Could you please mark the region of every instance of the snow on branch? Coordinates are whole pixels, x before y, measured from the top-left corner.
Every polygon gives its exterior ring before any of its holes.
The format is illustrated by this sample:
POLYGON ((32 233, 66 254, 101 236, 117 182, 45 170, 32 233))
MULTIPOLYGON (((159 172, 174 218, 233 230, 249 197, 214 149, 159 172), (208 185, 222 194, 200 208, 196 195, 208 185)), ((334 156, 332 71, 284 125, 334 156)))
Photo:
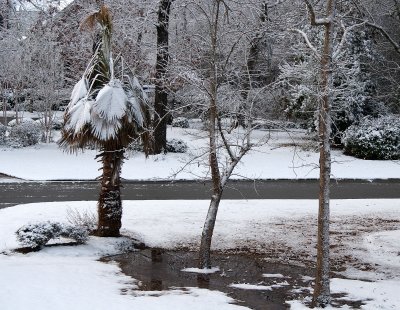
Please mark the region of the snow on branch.
POLYGON ((385 29, 375 23, 365 22, 366 25, 377 30, 381 32, 381 33, 389 42, 394 48, 396 52, 400 54, 400 45, 394 41, 394 40, 385 29))
POLYGON ((309 0, 304 0, 310 15, 310 19, 311 25, 316 26, 322 25, 326 25, 330 23, 331 21, 332 20, 328 17, 329 18, 316 18, 316 16, 314 8, 312 5, 309 0))
POLYGON ((333 59, 337 58, 341 51, 347 38, 348 33, 354 29, 358 27, 362 26, 366 24, 366 22, 358 23, 360 24, 355 24, 351 26, 346 28, 343 23, 342 21, 341 23, 341 27, 343 30, 343 34, 340 42, 337 49, 336 50, 333 54, 333 59))
POLYGON ((301 30, 297 29, 287 29, 290 31, 299 33, 303 38, 308 47, 310 48, 315 55, 316 56, 319 58, 321 57, 320 53, 317 50, 312 44, 308 38, 307 34, 301 30))

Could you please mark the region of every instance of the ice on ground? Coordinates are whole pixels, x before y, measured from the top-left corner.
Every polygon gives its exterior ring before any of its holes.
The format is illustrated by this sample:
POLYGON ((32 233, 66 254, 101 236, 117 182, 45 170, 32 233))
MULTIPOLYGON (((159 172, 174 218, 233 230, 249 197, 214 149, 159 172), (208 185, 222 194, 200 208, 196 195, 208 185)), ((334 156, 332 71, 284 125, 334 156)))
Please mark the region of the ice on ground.
POLYGON ((212 274, 220 271, 219 267, 213 267, 211 268, 201 268, 203 269, 197 268, 185 268, 180 271, 187 272, 203 274, 212 274))
POLYGON ((264 274, 261 276, 268 278, 289 278, 291 277, 287 277, 281 274, 264 274))
POLYGON ((273 288, 273 286, 257 285, 248 284, 244 283, 239 283, 237 284, 230 284, 229 287, 238 288, 236 289, 251 290, 266 290, 271 291, 273 288))

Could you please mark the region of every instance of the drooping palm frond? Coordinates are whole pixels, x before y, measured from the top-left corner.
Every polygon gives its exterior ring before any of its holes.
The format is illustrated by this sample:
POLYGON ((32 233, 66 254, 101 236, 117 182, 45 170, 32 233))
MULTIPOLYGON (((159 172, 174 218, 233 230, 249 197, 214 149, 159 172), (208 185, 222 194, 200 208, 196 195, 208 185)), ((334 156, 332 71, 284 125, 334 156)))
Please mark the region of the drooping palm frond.
POLYGON ((123 65, 123 57, 118 57, 115 64, 111 50, 111 18, 108 9, 103 6, 100 10, 87 18, 80 26, 84 29, 93 29, 97 22, 101 27, 101 39, 98 43, 95 53, 89 63, 85 72, 72 91, 70 102, 64 114, 64 127, 59 145, 72 152, 87 146, 93 146, 103 150, 107 145, 107 149, 113 148, 120 149, 126 147, 135 139, 142 137, 146 149, 146 145, 149 141, 149 135, 145 129, 150 121, 146 96, 138 80, 130 69, 123 65))

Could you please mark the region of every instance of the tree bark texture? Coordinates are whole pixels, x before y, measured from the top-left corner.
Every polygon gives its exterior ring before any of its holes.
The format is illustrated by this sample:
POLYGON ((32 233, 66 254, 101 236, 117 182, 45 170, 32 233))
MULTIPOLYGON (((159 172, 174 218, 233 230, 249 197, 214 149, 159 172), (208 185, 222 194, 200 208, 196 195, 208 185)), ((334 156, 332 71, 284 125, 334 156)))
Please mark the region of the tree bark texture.
POLYGON ((98 224, 97 235, 103 237, 116 237, 120 236, 121 221, 122 215, 122 205, 120 191, 120 173, 124 155, 123 150, 105 150, 100 155, 103 167, 102 168, 103 172, 102 175, 101 190, 98 202, 98 224))
POLYGON ((317 251, 317 267, 312 306, 323 307, 329 304, 331 299, 330 294, 330 261, 329 244, 330 200, 330 189, 331 157, 330 132, 331 130, 331 96, 330 91, 332 75, 331 73, 333 32, 336 4, 336 0, 327 0, 327 15, 329 22, 324 24, 325 30, 323 52, 321 60, 321 80, 322 96, 319 109, 319 144, 320 158, 319 162, 320 168, 320 180, 318 222, 317 251))
POLYGON ((169 21, 171 5, 173 0, 160 0, 160 3, 158 13, 157 36, 156 76, 155 77, 155 96, 154 107, 155 111, 153 128, 154 126, 154 149, 153 147, 154 154, 159 154, 166 151, 166 144, 167 140, 166 136, 167 130, 167 110, 168 102, 167 91, 165 87, 165 77, 169 59, 169 21))

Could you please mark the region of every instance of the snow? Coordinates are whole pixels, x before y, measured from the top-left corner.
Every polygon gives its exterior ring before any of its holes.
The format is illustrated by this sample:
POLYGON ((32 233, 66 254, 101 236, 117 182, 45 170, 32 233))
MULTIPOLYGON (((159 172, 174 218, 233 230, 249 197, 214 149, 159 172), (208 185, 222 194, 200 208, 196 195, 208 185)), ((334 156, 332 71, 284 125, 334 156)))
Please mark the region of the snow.
MULTIPOLYGON (((45 247, 42 251, 23 255, 11 251, 19 246, 14 231, 29 222, 51 221, 65 222, 69 208, 96 213, 96 202, 80 202, 58 202, 21 205, 0 210, 0 287, 1 310, 28 309, 87 309, 92 306, 98 309, 142 309, 245 309, 231 304, 233 300, 221 292, 195 288, 176 288, 160 292, 143 292, 137 290, 137 280, 122 274, 117 265, 98 261, 103 256, 119 253, 129 244, 129 238, 90 238, 86 245, 45 247)), ((333 259, 346 259, 346 270, 337 274, 348 279, 332 278, 331 285, 333 293, 345 293, 346 300, 363 301, 362 309, 400 309, 400 274, 399 237, 400 199, 365 200, 331 200, 333 259)), ((271 261, 284 261, 290 264, 292 260, 315 261, 316 200, 223 200, 221 203, 211 249, 226 250, 246 247, 262 255, 268 253, 271 261), (277 249, 287 249, 280 257, 277 249)), ((168 249, 188 248, 197 250, 209 200, 179 201, 124 201, 122 234, 144 242, 147 246, 168 249)), ((255 148, 239 165, 234 178, 281 179, 317 179, 318 153, 305 149, 311 143, 303 131, 258 131, 254 133, 255 139, 263 139, 267 133, 271 135, 267 144, 255 148)), ((18 149, 0 147, 0 173, 28 180, 95 179, 98 175, 99 164, 94 158, 98 152, 89 150, 77 155, 65 154, 53 143, 18 149)), ((126 179, 147 180, 170 179, 208 143, 204 133, 195 128, 187 129, 169 127, 168 139, 182 139, 189 145, 189 153, 150 156, 147 160, 142 154, 135 153, 123 164, 122 177, 126 179)), ((341 179, 381 179, 400 178, 400 161, 366 161, 346 156, 336 149, 333 153, 332 177, 341 179)), ((194 179, 207 176, 207 168, 197 161, 178 174, 176 179, 194 179)), ((284 282, 270 285, 243 283, 231 284, 238 289, 273 290, 284 282)), ((303 300, 288 301, 293 309, 306 309, 303 300)), ((312 291, 310 277, 303 277, 305 287, 296 290, 312 291)), ((290 278, 283 274, 261 274, 266 279, 290 278)), ((205 272, 196 268, 186 268, 184 272, 205 272)), ((9 178, 0 178, 0 182, 10 182, 9 178)), ((212 271, 219 272, 215 266, 212 271)), ((14 182, 23 182, 14 178, 14 182)))
POLYGON ((277 288, 288 285, 288 284, 285 280, 285 282, 275 284, 266 286, 266 285, 255 284, 241 283, 235 283, 228 285, 231 287, 239 289, 248 290, 266 290, 271 291, 275 288, 277 288))
POLYGON ((253 285, 244 283, 242 284, 232 284, 228 286, 239 289, 250 290, 266 290, 270 291, 272 290, 272 286, 258 285, 253 285))
POLYGON ((220 271, 219 267, 214 267, 210 268, 206 268, 202 269, 198 268, 185 268, 180 271, 187 272, 203 274, 212 274, 217 272, 220 271))
POLYGON ((111 309, 144 309, 148 310, 157 309, 199 309, 217 309, 230 310, 247 308, 232 305, 233 299, 220 292, 194 288, 176 289, 159 292, 140 292, 135 290, 137 281, 130 277, 123 275, 118 267, 114 264, 98 262, 98 259, 103 256, 119 253, 124 244, 129 241, 125 238, 100 238, 92 237, 87 244, 75 246, 48 247, 40 251, 24 255, 11 252, 14 248, 18 247, 14 233, 19 227, 28 221, 41 221, 45 220, 60 221, 65 221, 67 210, 72 207, 81 210, 95 210, 96 202, 76 203, 44 203, 25 205, 0 210, 0 269, 2 270, 0 280, 0 297, 2 310, 21 310, 28 309, 37 310, 48 309, 67 310, 71 309, 82 310, 93 308, 102 310, 111 309))
MULTIPOLYGON (((65 222, 68 209, 75 209, 81 212, 96 212, 96 202, 59 202, 28 204, 0 210, 0 268, 3 274, 0 278, 2 309, 8 310, 31 309, 87 309, 91 307, 108 310, 111 304, 114 309, 213 309, 245 309, 229 303, 234 301, 221 292, 195 288, 181 288, 158 292, 140 292, 136 290, 137 280, 122 274, 117 265, 98 261, 100 257, 121 252, 129 242, 129 238, 101 238, 91 237, 86 245, 45 247, 42 251, 22 255, 11 251, 18 246, 14 232, 27 222, 50 221, 65 222)), ((331 284, 333 293, 346 293, 343 299, 364 302, 362 309, 399 309, 400 265, 398 258, 400 227, 390 223, 373 225, 366 231, 357 230, 357 219, 372 217, 376 223, 380 220, 400 218, 400 200, 396 199, 378 200, 332 200, 332 222, 353 220, 351 228, 359 234, 344 242, 343 256, 359 251, 363 253, 360 262, 378 262, 384 270, 377 269, 381 280, 368 279, 370 274, 364 271, 366 280, 333 278, 331 284)), ((213 249, 237 248, 244 244, 262 253, 262 249, 270 249, 272 244, 277 243, 292 248, 296 251, 309 251, 313 256, 314 246, 304 247, 304 242, 310 239, 306 232, 311 228, 310 219, 316 219, 317 201, 311 200, 292 201, 286 200, 254 200, 248 201, 222 200, 213 241, 213 249), (285 234, 277 229, 285 223, 285 234), (304 223, 304 227, 297 224, 304 223)), ((197 247, 200 238, 202 223, 207 212, 208 200, 180 201, 124 201, 123 234, 134 237, 151 246, 163 248, 197 247)), ((231 285, 239 289, 274 289, 286 282, 269 285, 238 283, 231 285)), ((293 309, 306 309, 302 301, 289 301, 293 309)), ((285 274, 262 274, 267 278, 285 278, 285 274)), ((303 281, 311 281, 311 277, 304 277, 303 281)), ((350 228, 341 224, 342 229, 350 228)))
MULTIPOLYGON (((257 147, 242 159, 234 173, 233 179, 249 178, 254 179, 318 179, 318 160, 319 156, 317 152, 303 150, 304 146, 311 143, 303 131, 293 131, 289 133, 278 131, 269 132, 258 130, 254 132, 254 139, 261 139, 266 135, 271 134, 268 144, 257 147), (296 143, 296 147, 291 146, 296 143)), ((28 180, 54 180, 69 179, 92 180, 99 176, 100 163, 94 160, 97 153, 95 150, 87 150, 77 155, 62 152, 55 143, 50 144, 40 144, 36 146, 18 149, 0 147, 0 160, 2 164, 0 172, 9 175, 28 180)), ((207 145, 207 139, 202 132, 197 129, 187 129, 168 127, 168 139, 181 139, 188 144, 189 152, 185 154, 176 154, 172 153, 150 156, 146 159, 142 153, 135 153, 125 161, 122 170, 122 177, 131 180, 151 180, 186 179, 190 180, 208 177, 208 169, 199 162, 194 162, 181 171, 183 167, 207 145)), ((332 177, 339 179, 381 179, 400 178, 400 161, 367 161, 343 155, 339 150, 333 150, 332 155, 332 177)), ((98 130, 105 130, 109 127, 98 130)))
MULTIPOLYGON (((331 279, 331 280, 331 294, 337 294, 344 293, 347 295, 341 298, 342 300, 351 301, 363 301, 361 308, 366 310, 377 309, 399 309, 400 303, 400 297, 398 293, 400 289, 400 281, 387 280, 374 282, 354 280, 335 278, 331 279)), ((289 301, 292 310, 310 309, 300 301, 289 301)), ((335 307, 329 306, 323 309, 338 309, 335 307)), ((350 309, 352 308, 344 306, 342 309, 350 309)))
POLYGON ((69 108, 68 109, 68 114, 70 115, 70 119, 68 123, 64 126, 68 129, 72 129, 74 130, 74 134, 76 134, 88 123, 89 123, 91 115, 91 111, 93 104, 93 100, 91 100, 87 98, 83 98, 79 100, 74 105, 69 108))
POLYGON ((280 274, 264 274, 261 276, 268 278, 286 278, 284 275, 280 274))
POLYGON ((128 99, 122 86, 120 80, 112 80, 100 90, 96 97, 96 101, 93 106, 93 110, 99 115, 101 119, 104 119, 109 122, 118 120, 125 114, 126 108, 126 104, 128 99))
POLYGON ((70 108, 74 106, 79 100, 86 97, 88 93, 87 85, 88 83, 87 81, 83 76, 75 85, 72 91, 70 99, 70 104, 69 102, 68 108, 70 108))

